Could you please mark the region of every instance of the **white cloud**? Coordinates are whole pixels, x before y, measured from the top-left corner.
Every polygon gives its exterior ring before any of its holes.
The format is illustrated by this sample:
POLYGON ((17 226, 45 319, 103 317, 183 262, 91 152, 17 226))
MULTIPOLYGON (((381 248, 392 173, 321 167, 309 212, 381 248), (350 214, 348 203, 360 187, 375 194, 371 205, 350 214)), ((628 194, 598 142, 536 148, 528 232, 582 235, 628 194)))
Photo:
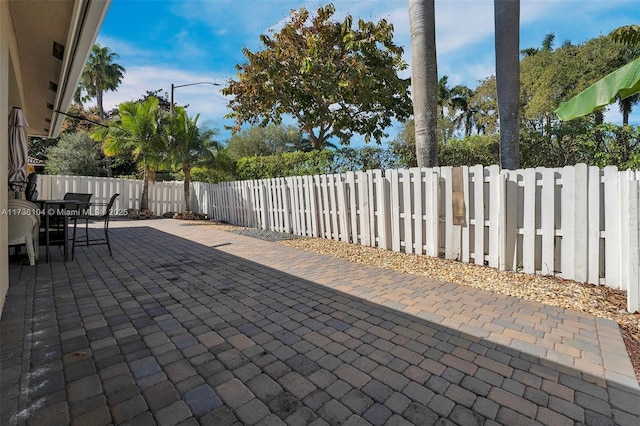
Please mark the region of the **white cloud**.
POLYGON ((437 49, 439 53, 446 54, 477 43, 488 37, 492 36, 493 32, 493 3, 484 1, 468 2, 436 2, 436 37, 437 49))
POLYGON ((107 46, 111 51, 116 53, 122 58, 136 58, 149 60, 153 60, 155 56, 155 53, 147 49, 137 47, 134 43, 126 41, 120 38, 109 37, 100 34, 95 42, 103 46, 107 46))

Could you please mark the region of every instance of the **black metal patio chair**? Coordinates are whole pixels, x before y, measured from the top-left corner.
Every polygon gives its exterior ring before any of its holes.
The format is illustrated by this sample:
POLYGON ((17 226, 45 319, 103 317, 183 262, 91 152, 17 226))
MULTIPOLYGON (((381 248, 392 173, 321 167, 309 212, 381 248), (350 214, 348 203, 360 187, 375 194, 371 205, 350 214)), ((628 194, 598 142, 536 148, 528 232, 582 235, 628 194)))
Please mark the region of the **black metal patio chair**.
POLYGON ((108 203, 91 203, 91 209, 104 209, 98 214, 86 214, 87 211, 80 210, 80 214, 71 217, 74 222, 73 239, 71 254, 71 259, 73 260, 76 243, 85 243, 87 246, 94 245, 106 244, 110 255, 112 255, 108 231, 110 217, 114 203, 119 194, 115 193, 110 199, 108 203), (103 221, 103 226, 104 238, 91 238, 88 225, 86 227, 85 235, 79 237, 77 234, 77 225, 80 220, 85 220, 87 224, 94 221, 103 221))

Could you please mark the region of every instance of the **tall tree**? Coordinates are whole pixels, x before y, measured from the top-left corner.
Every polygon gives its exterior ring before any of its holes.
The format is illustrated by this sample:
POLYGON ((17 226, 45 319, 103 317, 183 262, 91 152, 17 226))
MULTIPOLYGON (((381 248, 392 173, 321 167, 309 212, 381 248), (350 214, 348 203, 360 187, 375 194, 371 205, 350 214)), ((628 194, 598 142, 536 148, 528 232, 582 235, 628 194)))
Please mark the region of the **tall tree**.
POLYGON ((438 85, 436 50, 435 29, 435 9, 434 0, 409 0, 409 12, 412 54, 412 76, 411 87, 413 102, 417 163, 419 167, 434 167, 438 165, 437 151, 438 85))
MULTIPOLYGON (((640 52, 640 25, 635 24, 633 25, 623 26, 612 31, 608 36, 615 42, 624 45, 629 49, 626 53, 626 61, 631 62, 640 52)), ((629 125, 629 116, 633 109, 634 105, 640 103, 640 94, 636 94, 626 98, 618 100, 620 112, 623 114, 623 125, 629 125)))
POLYGON ((379 142, 387 134, 383 131, 392 124, 392 119, 404 120, 410 115, 409 81, 399 77, 398 72, 408 67, 402 59, 402 48, 393 44, 393 26, 385 20, 374 23, 360 20, 355 28, 350 15, 341 22, 331 21, 335 11, 334 6, 330 4, 319 9, 313 18, 305 8, 293 12, 280 32, 260 37, 265 49, 256 53, 244 48, 247 62, 238 66, 238 80, 231 80, 222 93, 234 96, 228 105, 232 112, 227 116, 235 120, 234 132, 238 132, 244 123, 265 125, 270 122, 281 125, 283 116, 290 116, 297 121, 299 129, 308 136, 315 150, 322 148, 330 138, 334 137, 347 146, 355 133, 363 135, 366 142, 372 139, 379 142))
POLYGON ((166 153, 166 140, 162 131, 166 122, 166 115, 161 112, 158 105, 158 99, 150 96, 145 102, 125 102, 118 105, 119 116, 110 122, 107 128, 99 127, 91 135, 94 140, 104 141, 103 146, 104 152, 108 156, 130 152, 143 175, 143 191, 141 196, 140 209, 145 210, 149 207, 148 188, 149 181, 155 181, 155 171, 166 153))
POLYGON ((98 105, 100 119, 104 121, 105 115, 103 104, 103 93, 107 91, 114 91, 121 82, 125 72, 125 68, 114 62, 120 57, 107 47, 102 47, 96 43, 92 48, 89 58, 81 78, 81 85, 87 92, 88 100, 95 97, 98 105))
POLYGON ((475 123, 475 116, 476 112, 471 105, 471 100, 475 94, 473 90, 464 85, 456 85, 451 90, 449 102, 455 115, 455 122, 459 128, 463 129, 465 136, 471 136, 475 123))
POLYGON ((495 36, 496 78, 500 131, 500 162, 503 169, 518 169, 520 164, 519 145, 519 110, 520 90, 519 29, 520 0, 494 0, 495 36))
POLYGON ((184 177, 184 186, 185 208, 187 214, 191 212, 190 188, 192 168, 213 162, 217 153, 221 147, 214 139, 216 132, 214 129, 207 129, 198 126, 199 114, 192 118, 188 116, 185 108, 178 107, 174 112, 174 116, 170 120, 169 124, 165 127, 165 132, 170 135, 168 138, 168 146, 169 162, 173 167, 177 166, 182 170, 184 177))
POLYGON ((632 111, 634 106, 640 102, 640 94, 635 94, 623 99, 618 100, 619 105, 619 109, 622 114, 622 121, 623 125, 629 125, 629 117, 632 111))
POLYGON ((473 95, 470 100, 470 108, 473 112, 473 120, 477 134, 492 134, 498 132, 498 106, 497 99, 496 80, 495 76, 491 76, 479 81, 479 84, 474 91, 473 95))

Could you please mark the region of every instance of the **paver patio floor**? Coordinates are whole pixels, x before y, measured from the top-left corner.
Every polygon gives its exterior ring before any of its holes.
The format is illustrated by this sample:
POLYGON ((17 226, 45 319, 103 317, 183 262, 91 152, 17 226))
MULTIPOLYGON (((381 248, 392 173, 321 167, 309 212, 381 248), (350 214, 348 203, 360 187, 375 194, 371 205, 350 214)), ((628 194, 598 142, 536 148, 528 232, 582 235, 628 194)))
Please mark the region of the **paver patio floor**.
POLYGON ((225 426, 230 424, 347 425, 460 424, 639 425, 640 391, 616 323, 576 312, 350 262, 179 221, 149 220, 112 222, 113 258, 101 247, 77 248, 75 260, 63 263, 55 250, 49 264, 42 258, 36 267, 11 262, 9 291, 1 321, 1 424, 66 425, 144 424, 225 426))

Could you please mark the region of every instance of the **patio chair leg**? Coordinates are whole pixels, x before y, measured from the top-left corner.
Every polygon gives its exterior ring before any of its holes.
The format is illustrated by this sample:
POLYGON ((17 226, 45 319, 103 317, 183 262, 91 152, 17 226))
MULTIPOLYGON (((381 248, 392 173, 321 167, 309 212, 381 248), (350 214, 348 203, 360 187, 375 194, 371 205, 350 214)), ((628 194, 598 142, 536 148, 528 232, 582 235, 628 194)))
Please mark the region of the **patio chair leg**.
POLYGON ((108 249, 110 256, 112 256, 112 254, 109 237, 108 232, 108 227, 105 227, 104 230, 105 234, 105 238, 108 249))
POLYGON ((77 221, 77 219, 74 219, 74 225, 73 232, 72 245, 71 256, 71 260, 73 260, 74 256, 75 247, 76 239, 77 221))

